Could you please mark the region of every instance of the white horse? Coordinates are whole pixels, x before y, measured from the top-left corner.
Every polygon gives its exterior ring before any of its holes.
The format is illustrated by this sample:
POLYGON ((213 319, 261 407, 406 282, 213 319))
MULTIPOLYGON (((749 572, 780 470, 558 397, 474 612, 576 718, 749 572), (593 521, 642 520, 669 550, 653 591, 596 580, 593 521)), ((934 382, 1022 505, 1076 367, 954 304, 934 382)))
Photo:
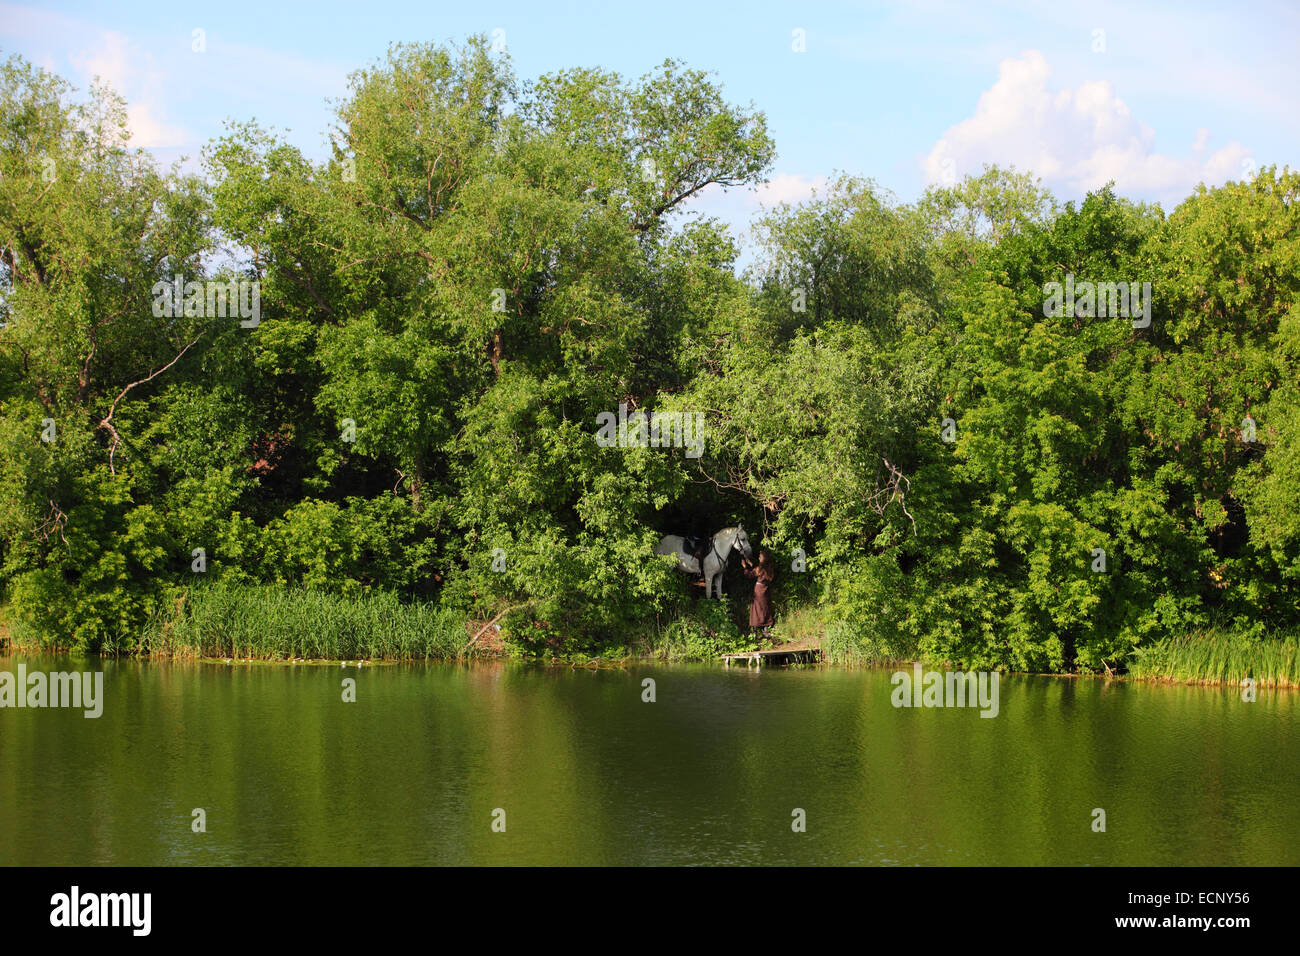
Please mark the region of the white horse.
POLYGON ((655 548, 655 555, 674 555, 677 559, 679 570, 689 574, 703 573, 706 587, 706 598, 713 594, 715 581, 717 598, 722 599, 723 574, 731 551, 736 549, 749 560, 753 560, 753 549, 742 526, 723 529, 713 536, 710 550, 704 557, 703 568, 689 548, 684 537, 677 535, 664 536, 655 548))

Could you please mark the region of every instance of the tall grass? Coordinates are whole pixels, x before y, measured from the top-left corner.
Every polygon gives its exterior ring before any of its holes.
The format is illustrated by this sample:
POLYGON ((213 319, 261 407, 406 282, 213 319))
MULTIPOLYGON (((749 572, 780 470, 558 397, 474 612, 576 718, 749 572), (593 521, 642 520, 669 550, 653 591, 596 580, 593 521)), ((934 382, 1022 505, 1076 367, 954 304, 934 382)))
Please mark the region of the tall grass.
POLYGON ((630 635, 626 645, 626 655, 637 658, 675 663, 717 661, 722 654, 749 649, 754 645, 746 629, 737 624, 738 609, 732 606, 731 602, 700 599, 683 603, 661 628, 645 628, 639 633, 630 635))
POLYGON ((300 588, 216 584, 190 590, 176 601, 170 613, 149 628, 141 641, 141 650, 158 657, 212 657, 254 659, 408 660, 421 659, 452 659, 460 656, 467 641, 464 618, 458 614, 426 604, 403 604, 393 595, 383 593, 352 599, 300 588))
POLYGON ((830 664, 857 667, 871 667, 890 666, 915 659, 917 655, 915 651, 898 647, 882 639, 865 636, 845 622, 835 621, 828 625, 822 644, 823 659, 830 664))
POLYGON ((1128 676, 1144 679, 1170 680, 1188 683, 1224 683, 1236 685, 1248 676, 1264 687, 1300 687, 1300 634, 1283 634, 1262 639, 1220 630, 1212 630, 1162 641, 1137 650, 1128 667, 1128 676))
POLYGON ((799 605, 787 600, 785 605, 779 608, 772 631, 774 640, 777 644, 794 643, 804 643, 820 646, 824 644, 827 633, 832 623, 832 615, 828 608, 814 602, 799 605))

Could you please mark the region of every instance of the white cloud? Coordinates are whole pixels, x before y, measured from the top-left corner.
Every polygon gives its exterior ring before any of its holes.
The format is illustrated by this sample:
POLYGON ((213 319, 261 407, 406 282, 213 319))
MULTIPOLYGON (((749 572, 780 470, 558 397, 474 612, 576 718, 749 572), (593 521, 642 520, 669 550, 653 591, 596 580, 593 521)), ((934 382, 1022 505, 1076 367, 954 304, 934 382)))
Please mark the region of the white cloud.
POLYGON ((799 174, 780 173, 774 176, 767 182, 744 194, 750 206, 771 207, 784 202, 794 205, 811 198, 814 192, 823 192, 828 182, 827 176, 806 176, 799 174))
POLYGON ((1137 119, 1107 81, 1086 82, 1074 89, 1050 90, 1048 83, 1050 69, 1042 53, 1031 49, 1018 58, 1002 60, 997 81, 980 96, 974 115, 949 128, 922 163, 928 181, 933 184, 979 172, 984 163, 1011 165, 1042 177, 1050 187, 1082 193, 1114 181, 1119 192, 1141 192, 1181 197, 1202 181, 1215 184, 1242 176, 1251 152, 1236 140, 1214 151, 1206 150, 1211 131, 1200 129, 1187 157, 1181 158, 1154 152, 1155 131, 1137 119))
POLYGON ((71 62, 88 80, 97 77, 126 99, 128 124, 133 147, 153 148, 179 146, 191 141, 193 137, 185 130, 165 121, 157 95, 164 83, 164 75, 155 65, 151 56, 140 49, 119 32, 111 31, 100 34, 95 48, 71 56, 71 62))
POLYGON ((784 202, 795 205, 812 197, 814 192, 823 192, 828 182, 828 177, 788 173, 779 173, 772 176, 768 182, 752 188, 733 188, 725 190, 715 184, 707 187, 695 196, 684 209, 690 213, 718 218, 730 224, 736 237, 747 231, 755 212, 762 208, 770 209, 784 202))
POLYGON ((299 54, 226 41, 222 34, 208 30, 206 53, 194 52, 190 28, 176 29, 163 26, 148 30, 112 29, 102 22, 0 0, 0 54, 18 50, 28 59, 67 79, 83 93, 96 74, 126 100, 133 146, 148 148, 159 158, 174 159, 184 153, 192 158, 205 140, 220 133, 219 124, 223 117, 273 116, 281 133, 297 128, 305 131, 295 143, 310 154, 321 151, 321 132, 331 119, 325 98, 344 95, 349 67, 331 61, 315 60, 299 54))

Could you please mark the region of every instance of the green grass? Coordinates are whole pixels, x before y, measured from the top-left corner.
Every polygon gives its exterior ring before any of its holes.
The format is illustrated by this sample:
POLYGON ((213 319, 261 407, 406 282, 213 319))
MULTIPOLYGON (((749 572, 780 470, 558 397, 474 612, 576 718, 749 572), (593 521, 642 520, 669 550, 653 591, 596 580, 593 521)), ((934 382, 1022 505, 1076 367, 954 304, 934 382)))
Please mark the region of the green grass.
POLYGON ((661 628, 643 630, 640 634, 632 635, 624 649, 624 655, 639 659, 675 663, 717 661, 722 654, 751 648, 753 643, 746 629, 737 624, 738 610, 731 602, 701 599, 684 603, 661 628))
POLYGON ((782 607, 776 616, 773 632, 774 640, 779 643, 804 642, 819 646, 823 645, 831 623, 827 608, 811 603, 806 605, 782 607))
POLYGON ((863 632, 844 621, 828 620, 822 642, 823 659, 832 664, 857 667, 870 667, 891 666, 916 659, 918 654, 914 647, 897 646, 887 641, 863 632))
POLYGON ((220 584, 189 590, 168 615, 145 631, 140 650, 156 657, 193 657, 255 659, 405 660, 454 659, 461 656, 468 639, 462 615, 425 604, 404 604, 391 594, 346 598, 311 590, 273 586, 232 586, 220 584))
POLYGON ((1137 650, 1128 667, 1128 675, 1133 678, 1177 681, 1187 683, 1222 683, 1238 686, 1244 678, 1251 677, 1262 687, 1300 687, 1300 634, 1284 634, 1263 639, 1217 630, 1212 630, 1162 641, 1137 650))

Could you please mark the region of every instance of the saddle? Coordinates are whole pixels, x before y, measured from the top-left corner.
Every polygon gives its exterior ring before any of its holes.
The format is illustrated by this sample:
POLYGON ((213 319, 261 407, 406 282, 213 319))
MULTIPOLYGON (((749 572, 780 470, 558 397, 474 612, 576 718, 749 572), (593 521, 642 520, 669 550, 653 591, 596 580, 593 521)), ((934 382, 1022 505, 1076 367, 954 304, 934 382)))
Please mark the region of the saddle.
POLYGON ((708 536, 683 536, 684 549, 697 561, 700 575, 703 576, 705 558, 713 548, 712 538, 708 536))

